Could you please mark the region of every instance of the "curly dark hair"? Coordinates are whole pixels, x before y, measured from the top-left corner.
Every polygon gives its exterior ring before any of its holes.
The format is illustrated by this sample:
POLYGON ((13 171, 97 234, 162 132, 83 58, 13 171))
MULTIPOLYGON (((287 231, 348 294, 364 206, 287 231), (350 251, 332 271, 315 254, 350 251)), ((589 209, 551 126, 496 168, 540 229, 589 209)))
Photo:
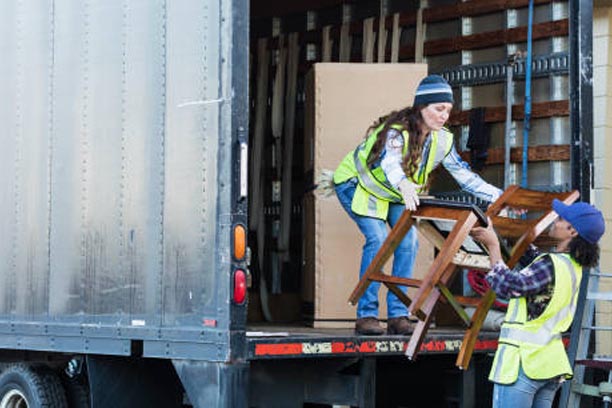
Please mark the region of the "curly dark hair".
POLYGON ((580 236, 575 236, 570 242, 568 246, 570 256, 583 267, 593 267, 597 265, 599 260, 600 250, 599 245, 590 243, 580 236))
POLYGON ((394 125, 400 127, 399 131, 407 130, 410 136, 409 140, 409 144, 406 156, 402 159, 402 167, 407 176, 410 178, 415 174, 418 169, 423 147, 423 138, 421 133, 421 129, 423 122, 423 118, 420 111, 425 107, 417 104, 417 106, 404 108, 398 111, 394 111, 389 114, 378 119, 366 132, 366 139, 371 133, 371 132, 383 124, 385 125, 378 134, 377 139, 367 159, 367 163, 370 169, 379 158, 386 142, 386 136, 389 129, 394 125))

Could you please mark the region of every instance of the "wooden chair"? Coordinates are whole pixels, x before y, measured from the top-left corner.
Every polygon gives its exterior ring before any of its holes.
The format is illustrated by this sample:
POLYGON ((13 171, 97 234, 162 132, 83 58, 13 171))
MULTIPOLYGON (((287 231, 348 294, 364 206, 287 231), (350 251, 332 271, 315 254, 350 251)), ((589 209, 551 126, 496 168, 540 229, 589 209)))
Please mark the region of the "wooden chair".
POLYGON ((470 230, 477 226, 486 226, 490 217, 498 234, 512 246, 508 251, 508 266, 514 267, 527 248, 554 220, 556 215, 551 208, 552 200, 556 198, 567 204, 574 202, 578 197, 578 191, 563 193, 550 193, 524 189, 512 185, 489 208, 484 215, 476 205, 449 201, 423 199, 418 209, 414 212, 405 211, 389 234, 386 240, 349 298, 349 302, 354 305, 373 281, 381 282, 400 299, 419 320, 410 338, 406 353, 409 359, 415 359, 432 320, 438 302, 443 301, 449 304, 467 329, 455 364, 462 369, 467 369, 478 333, 495 298, 494 294, 490 289, 480 299, 453 295, 448 287, 458 266, 487 270, 491 266, 485 250, 469 238, 470 230), (413 224, 437 247, 438 253, 423 280, 393 277, 383 273, 382 268, 413 224), (504 215, 508 208, 527 209, 529 213, 542 212, 540 216, 529 218, 511 218, 504 215), (418 288, 413 301, 401 290, 400 286, 418 288), (471 317, 464 310, 465 305, 477 308, 471 317))
POLYGON ((552 210, 552 200, 557 199, 568 205, 576 201, 579 197, 579 191, 562 192, 558 193, 537 191, 521 188, 516 185, 512 185, 488 208, 486 214, 491 220, 499 236, 508 240, 512 243, 506 262, 509 267, 514 267, 530 245, 537 241, 541 245, 547 246, 553 243, 540 235, 552 224, 558 215, 552 210), (526 209, 529 217, 523 218, 511 218, 503 215, 505 210, 511 208, 526 209))

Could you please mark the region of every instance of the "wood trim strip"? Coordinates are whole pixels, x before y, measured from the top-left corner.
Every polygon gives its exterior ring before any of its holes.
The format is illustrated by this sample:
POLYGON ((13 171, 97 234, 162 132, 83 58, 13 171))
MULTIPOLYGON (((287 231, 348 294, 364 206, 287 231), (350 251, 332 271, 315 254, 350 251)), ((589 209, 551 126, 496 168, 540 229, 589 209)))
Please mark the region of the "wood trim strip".
MULTIPOLYGON (((503 11, 509 9, 519 9, 529 6, 529 0, 472 0, 465 2, 452 5, 432 7, 423 10, 423 23, 430 23, 450 20, 462 17, 473 17, 503 11)), ((315 43, 320 43, 322 36, 322 27, 317 29, 300 31, 300 44, 315 43)), ((405 12, 399 13, 399 27, 410 27, 416 25, 416 10, 413 12, 405 12)), ((356 21, 351 23, 350 28, 350 34, 356 34, 361 32, 363 21, 356 21)), ((335 40, 339 39, 341 24, 332 26, 330 34, 331 38, 335 40)), ((392 30, 393 26, 393 14, 385 17, 384 25, 386 29, 392 30)), ((278 48, 278 37, 272 37, 270 43, 271 48, 278 48)), ((534 0, 534 5, 538 5, 551 3, 554 0, 534 0)), ((375 25, 379 24, 380 17, 375 17, 375 25)), ((313 10, 317 8, 310 6, 306 10, 313 10)), ((342 3, 345 1, 340 1, 337 3, 342 3)))
MULTIPOLYGON (((427 41, 425 42, 424 55, 429 56, 458 52, 464 50, 472 50, 492 47, 506 44, 523 42, 527 40, 527 26, 521 26, 521 27, 482 33, 466 36, 427 41)), ((567 36, 569 32, 569 19, 550 21, 533 25, 533 40, 555 37, 567 36)), ((409 60, 413 58, 414 54, 414 45, 408 45, 400 48, 400 59, 409 60)))
MULTIPOLYGON (((552 101, 533 103, 532 106, 531 118, 544 118, 566 116, 570 116, 570 107, 569 100, 562 100, 558 101, 552 101)), ((489 107, 485 108, 485 123, 495 123, 504 122, 506 118, 506 106, 499 107, 489 107)), ((448 123, 449 126, 469 125, 470 110, 466 111, 461 111, 453 112, 450 117, 448 123)), ((524 104, 512 105, 512 120, 524 120, 524 104)))
MULTIPOLYGON (((457 16, 470 17, 493 13, 510 9, 515 9, 529 6, 529 0, 474 0, 447 6, 431 7, 424 10, 424 22, 435 22, 444 21, 457 18, 457 16)), ((534 5, 547 4, 552 2, 552 0, 534 0, 534 5)))
MULTIPOLYGON (((528 161, 531 162, 554 161, 566 161, 570 160, 570 145, 541 145, 539 146, 533 146, 528 148, 528 161)), ((500 164, 504 163, 504 148, 490 148, 488 151, 488 155, 486 163, 488 165, 500 164)), ((511 163, 522 163, 522 147, 512 147, 510 154, 510 159, 511 163)), ((459 154, 465 162, 470 162, 470 151, 464 151, 459 154)))

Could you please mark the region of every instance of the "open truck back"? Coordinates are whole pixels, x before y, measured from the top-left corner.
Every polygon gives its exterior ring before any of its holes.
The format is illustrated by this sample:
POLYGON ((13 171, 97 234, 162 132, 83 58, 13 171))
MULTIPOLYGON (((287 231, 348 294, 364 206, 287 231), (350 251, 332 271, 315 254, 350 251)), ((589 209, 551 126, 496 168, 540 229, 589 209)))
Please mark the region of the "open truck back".
POLYGON ((407 340, 399 336, 358 337, 349 329, 316 329, 300 325, 247 324, 249 253, 244 247, 244 233, 248 229, 249 83, 249 3, 245 0, 203 0, 63 1, 47 0, 36 2, 5 1, 0 4, 0 141, 0 232, 0 361, 0 408, 25 401, 30 407, 295 407, 339 404, 357 406, 477 406, 474 390, 487 394, 488 353, 496 348, 496 333, 483 333, 477 343, 473 366, 465 373, 454 369, 454 356, 463 333, 442 328, 431 330, 415 363, 403 358, 407 340), (431 378, 439 380, 441 392, 431 396, 431 378))

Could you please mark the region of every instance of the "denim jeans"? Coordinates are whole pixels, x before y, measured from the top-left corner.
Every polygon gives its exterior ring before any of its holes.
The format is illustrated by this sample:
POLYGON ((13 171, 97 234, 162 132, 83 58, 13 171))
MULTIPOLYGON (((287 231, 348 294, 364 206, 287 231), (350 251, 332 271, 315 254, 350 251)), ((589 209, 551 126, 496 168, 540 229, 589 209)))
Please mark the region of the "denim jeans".
POLYGON ((520 407, 543 408, 549 408, 552 406, 556 393, 560 386, 559 379, 543 380, 533 380, 526 376, 521 366, 516 382, 508 385, 494 384, 493 395, 493 408, 516 408, 520 407))
MULTIPOLYGON (((353 179, 335 186, 336 193, 341 204, 355 222, 365 238, 365 243, 363 249, 359 276, 361 278, 384 242, 389 232, 388 224, 393 227, 405 209, 405 205, 390 203, 387 221, 380 219, 358 215, 351 210, 351 205, 357 183, 357 179, 353 179)), ((412 227, 395 250, 392 272, 392 276, 407 278, 411 278, 418 245, 416 229, 412 227)), ((371 282, 366 291, 360 299, 357 308, 357 318, 372 317, 378 317, 378 300, 379 282, 371 282)), ((387 295, 387 314, 388 318, 408 316, 407 308, 390 290, 387 295)), ((400 287, 405 293, 407 288, 400 287)))

